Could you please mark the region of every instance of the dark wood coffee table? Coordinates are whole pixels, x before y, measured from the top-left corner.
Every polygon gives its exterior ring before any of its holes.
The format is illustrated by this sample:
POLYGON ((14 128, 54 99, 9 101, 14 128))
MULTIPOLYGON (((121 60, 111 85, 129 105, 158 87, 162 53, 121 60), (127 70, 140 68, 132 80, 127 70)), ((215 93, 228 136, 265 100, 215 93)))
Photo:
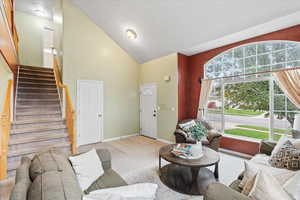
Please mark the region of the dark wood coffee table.
POLYGON ((195 159, 191 160, 178 157, 172 154, 171 151, 176 144, 170 144, 162 147, 159 152, 159 175, 162 182, 170 188, 176 191, 184 194, 195 195, 203 195, 209 184, 217 181, 219 177, 218 170, 218 164, 220 160, 219 154, 215 151, 207 147, 203 147, 203 157, 199 159, 195 159), (162 158, 170 163, 162 167, 161 164, 161 160, 162 158), (206 167, 215 165, 214 173, 206 167))

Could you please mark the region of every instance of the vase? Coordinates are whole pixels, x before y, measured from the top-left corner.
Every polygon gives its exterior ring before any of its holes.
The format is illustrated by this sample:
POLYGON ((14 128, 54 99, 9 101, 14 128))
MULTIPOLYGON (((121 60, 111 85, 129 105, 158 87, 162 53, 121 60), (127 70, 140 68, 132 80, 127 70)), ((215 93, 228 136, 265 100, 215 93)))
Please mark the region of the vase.
POLYGON ((201 141, 197 141, 197 143, 192 146, 191 152, 194 157, 201 157, 203 154, 202 144, 201 141))

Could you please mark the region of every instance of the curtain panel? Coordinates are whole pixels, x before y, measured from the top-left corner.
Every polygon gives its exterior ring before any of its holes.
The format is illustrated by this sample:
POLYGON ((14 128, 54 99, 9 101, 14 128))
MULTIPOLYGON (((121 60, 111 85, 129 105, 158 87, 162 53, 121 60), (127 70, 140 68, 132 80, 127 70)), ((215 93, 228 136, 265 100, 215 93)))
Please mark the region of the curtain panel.
POLYGON ((201 90, 200 94, 199 105, 197 117, 198 119, 202 119, 204 116, 204 112, 206 108, 208 102, 209 96, 210 95, 213 83, 213 80, 203 80, 201 86, 201 90))
POLYGON ((294 103, 300 110, 300 70, 286 70, 282 71, 274 72, 272 73, 275 78, 275 79, 281 90, 282 90, 292 103, 294 103))

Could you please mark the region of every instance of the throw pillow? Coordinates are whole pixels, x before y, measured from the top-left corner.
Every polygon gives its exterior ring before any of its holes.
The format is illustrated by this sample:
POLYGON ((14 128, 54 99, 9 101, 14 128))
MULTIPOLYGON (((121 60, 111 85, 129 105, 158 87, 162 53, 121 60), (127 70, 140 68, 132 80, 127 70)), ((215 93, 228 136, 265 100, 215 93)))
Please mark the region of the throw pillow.
POLYGON ((269 166, 263 165, 245 161, 244 163, 245 165, 245 170, 243 178, 240 184, 239 185, 240 188, 244 188, 245 184, 246 186, 247 181, 254 177, 258 172, 259 170, 263 170, 268 172, 273 176, 279 181, 281 185, 283 185, 292 177, 296 174, 296 172, 285 169, 276 168, 269 166))
POLYGON ((257 175, 252 189, 250 193, 249 192, 249 197, 254 200, 273 200, 277 199, 284 200, 292 200, 292 199, 277 180, 273 176, 268 173, 264 171, 260 170, 257 175))
POLYGON ((300 150, 300 139, 292 139, 293 146, 299 150, 300 150))
POLYGON ((101 161, 98 156, 95 149, 93 149, 85 153, 81 154, 77 156, 69 157, 70 162, 71 162, 76 175, 80 186, 82 190, 83 191, 87 189, 91 184, 101 176, 105 173, 104 172, 101 161))
POLYGON ((300 150, 299 150, 293 146, 293 144, 288 139, 281 147, 277 153, 271 156, 270 161, 269 161, 272 167, 282 168, 286 168, 290 170, 299 170, 300 168, 300 150))
POLYGON ((283 145, 288 141, 290 141, 296 149, 300 150, 300 139, 295 139, 287 137, 289 136, 283 135, 282 135, 274 148, 271 154, 271 156, 275 154, 279 151, 282 146, 283 145))
POLYGON ((193 120, 189 121, 188 122, 179 124, 179 127, 186 132, 188 132, 191 127, 197 126, 196 122, 193 120))
POLYGON ((278 152, 282 146, 283 145, 290 139, 285 135, 282 135, 276 144, 276 145, 273 150, 271 154, 271 156, 272 156, 278 152))

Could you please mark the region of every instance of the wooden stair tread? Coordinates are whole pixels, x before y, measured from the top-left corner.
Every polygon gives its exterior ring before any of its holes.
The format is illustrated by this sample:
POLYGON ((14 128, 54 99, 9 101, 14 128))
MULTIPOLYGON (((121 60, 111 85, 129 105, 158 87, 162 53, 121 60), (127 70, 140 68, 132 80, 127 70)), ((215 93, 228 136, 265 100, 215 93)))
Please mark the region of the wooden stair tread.
POLYGON ((36 66, 23 65, 19 65, 20 67, 20 69, 27 69, 34 70, 49 71, 53 71, 53 68, 49 68, 36 66))
POLYGON ((33 73, 30 71, 31 72, 27 71, 23 72, 25 71, 20 71, 19 73, 19 77, 23 75, 30 75, 35 76, 52 77, 50 78, 54 77, 54 73, 53 72, 49 73, 41 73, 35 72, 33 73))
POLYGON ((21 86, 23 87, 18 87, 18 89, 25 89, 40 90, 46 90, 57 91, 57 89, 55 88, 47 88, 33 87, 25 87, 21 86))
POLYGON ((38 111, 23 112, 18 113, 17 111, 16 115, 18 116, 31 115, 48 115, 57 114, 61 114, 61 112, 59 111, 44 111, 36 110, 38 111))
POLYGON ((36 132, 41 131, 41 132, 45 131, 56 130, 62 129, 66 129, 66 125, 56 125, 54 126, 49 126, 41 128, 42 127, 32 128, 25 128, 13 129, 11 130, 11 134, 25 133, 32 132, 36 132))
POLYGON ((50 145, 41 146, 28 148, 24 149, 25 148, 14 150, 10 150, 8 153, 8 157, 12 157, 24 155, 29 154, 36 153, 43 149, 52 148, 57 148, 70 147, 70 146, 69 142, 61 142, 61 143, 50 145))
POLYGON ((37 102, 35 101, 42 102, 59 102, 59 101, 58 97, 57 99, 40 99, 26 98, 20 98, 16 101, 19 102, 37 102))
MULTIPOLYGON (((42 83, 28 82, 24 81, 20 81, 19 84, 28 84, 37 85, 52 86, 56 86, 56 85, 55 81, 54 83, 44 83, 40 82, 42 83)), ((20 86, 23 87, 25 86, 20 86)))
POLYGON ((19 79, 21 79, 25 80, 23 79, 32 80, 47 81, 51 81, 55 82, 55 79, 53 78, 43 78, 29 77, 19 77, 19 79))
POLYGON ((62 138, 66 138, 68 137, 67 133, 52 133, 54 134, 50 134, 42 136, 36 136, 21 138, 12 139, 9 141, 9 145, 24 144, 26 143, 39 142, 47 140, 47 141, 50 140, 62 138))
MULTIPOLYGON (((41 93, 39 92, 25 92, 21 91, 23 92, 18 92, 18 95, 37 95, 41 96, 41 93)), ((47 96, 58 96, 58 94, 56 93, 42 93, 43 97, 44 95, 47 96)))
POLYGON ((54 107, 60 108, 60 105, 58 104, 54 104, 40 105, 23 105, 17 104, 16 107, 16 109, 21 108, 21 109, 24 108, 45 108, 43 107, 50 108, 56 108, 54 107))
POLYGON ((24 72, 29 73, 29 72, 33 74, 38 74, 36 73, 45 74, 52 74, 55 72, 52 70, 46 70, 32 69, 20 68, 19 70, 19 74, 20 72, 24 72))
POLYGON ((47 119, 49 120, 42 119, 30 120, 26 120, 14 121, 13 124, 14 125, 31 124, 34 123, 45 123, 50 122, 48 123, 55 122, 63 122, 66 120, 64 119, 56 118, 58 119, 47 119))

